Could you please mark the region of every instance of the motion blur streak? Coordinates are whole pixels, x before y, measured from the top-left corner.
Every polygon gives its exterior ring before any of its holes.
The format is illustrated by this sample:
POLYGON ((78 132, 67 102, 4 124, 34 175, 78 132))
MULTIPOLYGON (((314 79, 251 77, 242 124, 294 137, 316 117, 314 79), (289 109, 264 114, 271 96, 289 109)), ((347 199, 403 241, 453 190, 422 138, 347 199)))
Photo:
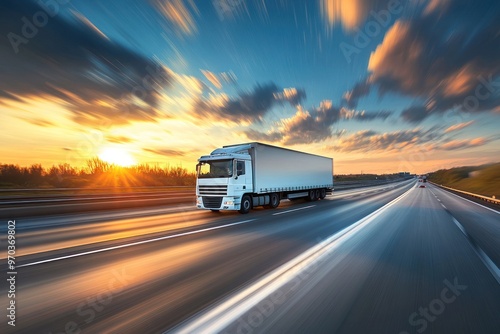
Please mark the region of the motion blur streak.
MULTIPOLYGON (((244 290, 287 263, 345 229, 406 193, 400 200, 382 211, 321 261, 276 290, 281 298, 275 300, 266 298, 224 329, 228 333, 269 333, 322 332, 335 333, 384 332, 414 332, 426 326, 425 333, 461 332, 496 333, 500 325, 500 286, 453 221, 450 212, 497 267, 500 263, 498 214, 452 195, 438 187, 415 188, 415 181, 409 180, 389 185, 338 192, 327 200, 315 202, 313 208, 289 211, 310 206, 310 202, 282 202, 279 209, 290 212, 277 216, 275 210, 257 209, 250 214, 251 223, 216 229, 209 228, 242 222, 241 214, 189 211, 157 214, 159 208, 128 210, 131 215, 141 212, 143 218, 116 218, 104 212, 24 219, 17 221, 17 239, 20 250, 30 247, 33 252, 16 258, 19 265, 138 242, 132 246, 18 268, 17 284, 18 320, 15 333, 53 333, 68 332, 97 333, 157 333, 176 329, 233 295, 244 290), (438 315, 433 313, 445 281, 467 287, 438 315), (207 229, 203 232, 152 242, 139 242, 207 229), (420 307, 428 309, 430 321, 420 314, 420 307), (98 243, 86 239, 99 236, 98 243), (124 238, 115 238, 121 231, 124 238), (50 230, 58 231, 51 237, 50 230)), ((6 297, 5 285, 1 285, 0 298, 6 297)), ((2 324, 1 333, 9 333, 6 324, 2 324)))
MULTIPOLYGON (((335 250, 342 246, 343 243, 355 236, 355 233, 371 222, 385 210, 399 201, 408 194, 409 190, 397 198, 374 212, 335 234, 324 241, 313 247, 276 270, 253 285, 233 296, 197 319, 195 318, 192 323, 188 323, 185 327, 174 330, 180 333, 193 333, 205 330, 209 332, 220 332, 232 323, 235 323, 244 313, 291 281, 300 277, 313 266, 317 266, 318 262, 327 260, 323 258, 328 256, 335 250)), ((341 256, 342 259, 346 256, 341 256)))
POLYGON ((50 262, 81 256, 93 254, 122 248, 153 242, 185 236, 193 234, 205 232, 209 231, 233 226, 247 223, 253 221, 252 219, 224 225, 193 231, 172 235, 141 241, 135 242, 129 244, 125 244, 117 246, 100 249, 70 255, 56 258, 39 261, 22 265, 17 267, 23 267, 50 262))

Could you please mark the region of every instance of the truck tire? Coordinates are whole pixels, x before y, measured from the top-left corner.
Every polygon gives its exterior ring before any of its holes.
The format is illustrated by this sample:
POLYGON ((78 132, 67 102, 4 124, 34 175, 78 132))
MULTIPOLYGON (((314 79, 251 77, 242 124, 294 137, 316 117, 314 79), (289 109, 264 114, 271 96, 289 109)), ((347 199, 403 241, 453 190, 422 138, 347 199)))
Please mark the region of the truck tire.
POLYGON ((268 206, 270 208, 275 208, 279 206, 280 202, 280 197, 278 193, 272 193, 270 196, 270 202, 268 206))
POLYGON ((325 190, 324 188, 320 190, 320 194, 319 198, 322 199, 324 199, 326 196, 326 188, 325 190))
POLYGON ((250 210, 252 205, 252 201, 250 196, 248 195, 244 195, 242 198, 239 212, 243 214, 245 214, 249 213, 250 210))
POLYGON ((309 191, 308 200, 312 202, 312 201, 316 201, 317 200, 316 195, 316 190, 312 189, 314 190, 311 190, 309 191))
POLYGON ((316 201, 317 200, 321 199, 320 198, 321 192, 320 194, 320 189, 316 189, 315 192, 316 201))

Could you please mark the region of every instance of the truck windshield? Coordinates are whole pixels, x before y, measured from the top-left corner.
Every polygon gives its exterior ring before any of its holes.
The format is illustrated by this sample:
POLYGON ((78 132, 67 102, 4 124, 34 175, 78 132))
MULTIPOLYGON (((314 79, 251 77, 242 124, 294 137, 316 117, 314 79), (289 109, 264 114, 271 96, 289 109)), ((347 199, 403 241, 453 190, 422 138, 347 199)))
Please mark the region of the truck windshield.
POLYGON ((199 163, 198 172, 198 178, 225 178, 232 177, 233 169, 233 160, 214 160, 212 161, 204 161, 199 163))

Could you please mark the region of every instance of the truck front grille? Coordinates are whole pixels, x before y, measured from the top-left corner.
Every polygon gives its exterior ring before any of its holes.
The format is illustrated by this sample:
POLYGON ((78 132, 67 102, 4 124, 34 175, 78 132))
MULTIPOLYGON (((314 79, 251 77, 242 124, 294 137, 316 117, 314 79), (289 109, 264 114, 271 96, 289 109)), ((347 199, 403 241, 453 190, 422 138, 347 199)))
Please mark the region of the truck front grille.
POLYGON ((223 197, 207 197, 203 196, 202 198, 204 207, 206 208, 215 209, 219 209, 221 205, 223 197))
POLYGON ((198 187, 199 191, 199 195, 215 195, 226 196, 227 194, 227 185, 199 185, 198 187))

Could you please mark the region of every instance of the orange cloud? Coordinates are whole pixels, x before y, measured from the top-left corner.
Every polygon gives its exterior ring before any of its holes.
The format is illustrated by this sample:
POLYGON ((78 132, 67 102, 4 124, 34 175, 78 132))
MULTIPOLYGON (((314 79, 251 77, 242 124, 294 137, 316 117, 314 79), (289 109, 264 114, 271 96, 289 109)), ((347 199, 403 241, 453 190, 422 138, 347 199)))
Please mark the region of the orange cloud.
POLYGON ((377 119, 384 120, 392 114, 390 111, 368 112, 348 109, 344 107, 335 107, 330 100, 323 100, 318 108, 312 108, 309 110, 305 110, 298 104, 297 111, 292 117, 283 119, 279 123, 278 128, 267 132, 263 132, 252 130, 246 132, 247 137, 254 140, 261 140, 273 142, 281 142, 287 145, 308 144, 322 141, 334 136, 338 137, 343 135, 343 131, 333 131, 332 125, 342 120, 347 120, 368 121, 377 119))
POLYGON ((362 23, 368 13, 368 8, 364 7, 365 2, 362 0, 349 0, 345 1, 339 0, 323 0, 321 3, 321 10, 326 19, 330 26, 334 26, 337 21, 341 21, 345 29, 351 30, 362 23))
POLYGON ((213 73, 207 70, 201 70, 201 71, 206 78, 216 87, 219 89, 223 88, 222 87, 222 85, 220 81, 217 76, 213 73))
POLYGON ((231 71, 229 72, 222 72, 217 74, 207 70, 200 70, 203 74, 213 85, 219 89, 221 89, 223 84, 223 83, 228 84, 232 84, 236 83, 237 79, 236 75, 231 71))
POLYGON ((453 125, 447 128, 444 132, 447 133, 454 131, 457 131, 462 129, 468 126, 469 126, 474 123, 474 121, 470 121, 468 122, 464 122, 453 125))
POLYGON ((463 149, 472 147, 476 147, 484 145, 489 142, 486 138, 479 137, 478 138, 461 140, 453 140, 442 145, 441 146, 440 148, 446 150, 452 150, 463 149))
POLYGON ((383 151, 387 152, 394 151, 400 151, 403 149, 407 149, 428 140, 432 140, 434 138, 434 134, 417 129, 413 130, 399 131, 384 133, 380 133, 370 130, 362 130, 340 139, 336 145, 332 147, 335 151, 344 152, 364 152, 383 151))
POLYGON ((372 73, 370 81, 375 81, 380 78, 389 77, 402 85, 401 89, 405 91, 409 91, 415 88, 415 86, 422 83, 417 81, 414 75, 415 69, 419 67, 419 62, 422 55, 425 50, 424 46, 419 40, 414 40, 410 43, 404 43, 411 38, 409 24, 398 20, 387 32, 383 41, 370 56, 369 60, 368 69, 372 73), (398 66, 394 66, 394 60, 397 60, 398 66))
POLYGON ((449 5, 450 4, 450 0, 430 0, 424 11, 424 14, 429 14, 431 13, 445 10, 449 5))
POLYGON ((340 22, 345 30, 352 30, 364 23, 369 13, 373 10, 377 10, 384 9, 388 7, 389 0, 321 0, 320 7, 321 12, 324 18, 330 27, 332 27, 339 22, 340 22))
POLYGON ((199 12, 195 4, 192 0, 188 0, 186 1, 189 5, 188 7, 183 0, 156 0, 155 4, 165 16, 169 20, 177 26, 183 33, 188 34, 193 34, 197 30, 195 22, 190 10, 189 11, 189 7, 199 16, 199 12))
POLYGON ((370 75, 359 82, 349 91, 344 94, 344 99, 350 107, 355 107, 361 97, 366 96, 375 87, 381 95, 392 92, 422 99, 420 102, 402 113, 402 118, 410 122, 419 122, 435 113, 443 113, 448 110, 459 107, 459 111, 472 112, 492 111, 499 105, 499 96, 494 92, 500 68, 499 57, 499 49, 495 47, 499 28, 499 20, 492 16, 487 6, 479 7, 473 3, 443 0, 429 2, 423 14, 416 14, 396 21, 386 33, 382 42, 370 56, 368 67, 370 75), (475 10, 477 17, 484 17, 479 23, 470 17, 475 10), (453 16, 454 20, 440 19, 444 14, 453 16))
POLYGON ((477 84, 477 71, 472 64, 467 64, 460 69, 455 73, 452 74, 447 78, 442 81, 443 91, 443 96, 448 97, 459 96, 473 90, 477 84))

